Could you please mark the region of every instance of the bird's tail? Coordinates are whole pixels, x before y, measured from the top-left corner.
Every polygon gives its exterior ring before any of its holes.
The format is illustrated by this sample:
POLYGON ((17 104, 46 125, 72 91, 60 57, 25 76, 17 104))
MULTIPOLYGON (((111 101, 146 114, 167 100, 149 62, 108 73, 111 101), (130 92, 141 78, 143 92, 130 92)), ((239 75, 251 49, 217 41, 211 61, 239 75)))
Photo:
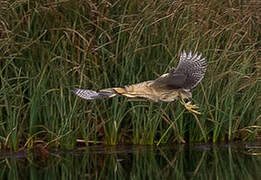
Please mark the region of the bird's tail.
POLYGON ((97 92, 92 90, 84 89, 75 88, 73 91, 73 93, 80 97, 84 99, 91 100, 97 99, 108 98, 113 97, 117 95, 118 94, 112 91, 103 91, 97 92))

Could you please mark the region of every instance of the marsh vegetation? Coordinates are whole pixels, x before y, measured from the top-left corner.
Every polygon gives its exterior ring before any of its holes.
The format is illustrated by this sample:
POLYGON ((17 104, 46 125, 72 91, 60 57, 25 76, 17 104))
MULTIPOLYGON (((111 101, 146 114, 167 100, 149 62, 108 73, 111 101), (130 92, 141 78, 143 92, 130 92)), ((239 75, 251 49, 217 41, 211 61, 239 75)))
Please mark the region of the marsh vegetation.
POLYGON ((256 140, 261 134, 261 30, 261 4, 256 1, 228 1, 224 0, 200 1, 110 1, 43 1, 39 0, 31 1, 15 1, 1 1, 0 14, 0 76, 1 80, 0 91, 0 148, 7 148, 13 150, 21 148, 30 148, 39 143, 46 147, 56 147, 69 149, 90 144, 159 144, 179 142, 210 142, 244 140, 256 140), (208 69, 202 82, 192 91, 193 97, 193 103, 199 105, 202 115, 196 117, 186 111, 178 102, 168 103, 129 102, 124 98, 116 98, 89 102, 78 98, 70 91, 75 87, 86 88, 96 90, 108 87, 121 86, 156 78, 160 74, 168 72, 169 68, 178 64, 178 58, 183 50, 199 51, 207 58, 208 69))

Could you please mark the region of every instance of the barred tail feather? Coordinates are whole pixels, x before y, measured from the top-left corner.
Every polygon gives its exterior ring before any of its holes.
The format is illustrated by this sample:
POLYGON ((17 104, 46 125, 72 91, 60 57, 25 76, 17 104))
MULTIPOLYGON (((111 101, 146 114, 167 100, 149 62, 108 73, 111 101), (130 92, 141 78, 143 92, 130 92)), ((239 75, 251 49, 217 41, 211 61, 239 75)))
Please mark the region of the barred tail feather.
POLYGON ((112 92, 97 92, 92 90, 84 89, 75 88, 73 91, 73 93, 82 98, 87 100, 91 100, 98 99, 107 98, 114 97, 116 94, 112 92))

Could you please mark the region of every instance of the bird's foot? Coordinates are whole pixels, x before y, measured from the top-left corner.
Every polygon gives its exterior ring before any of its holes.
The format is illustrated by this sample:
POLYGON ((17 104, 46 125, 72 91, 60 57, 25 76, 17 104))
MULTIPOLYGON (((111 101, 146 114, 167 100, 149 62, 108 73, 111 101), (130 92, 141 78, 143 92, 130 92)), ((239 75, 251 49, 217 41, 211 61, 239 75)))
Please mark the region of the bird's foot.
POLYGON ((181 102, 182 106, 183 104, 185 108, 189 111, 196 114, 200 115, 201 113, 202 112, 195 110, 199 108, 197 105, 191 104, 191 102, 190 101, 186 103, 183 99, 181 102))

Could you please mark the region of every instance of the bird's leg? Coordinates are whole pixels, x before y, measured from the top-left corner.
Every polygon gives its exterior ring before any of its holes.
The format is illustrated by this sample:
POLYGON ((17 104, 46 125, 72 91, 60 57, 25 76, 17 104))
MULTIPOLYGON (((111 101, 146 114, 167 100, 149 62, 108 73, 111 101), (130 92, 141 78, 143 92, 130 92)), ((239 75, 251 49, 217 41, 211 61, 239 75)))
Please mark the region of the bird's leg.
POLYGON ((197 114, 201 114, 202 113, 196 110, 194 110, 200 108, 196 105, 191 104, 191 102, 190 101, 186 103, 183 98, 182 100, 181 98, 180 102, 187 110, 193 113, 197 114))

